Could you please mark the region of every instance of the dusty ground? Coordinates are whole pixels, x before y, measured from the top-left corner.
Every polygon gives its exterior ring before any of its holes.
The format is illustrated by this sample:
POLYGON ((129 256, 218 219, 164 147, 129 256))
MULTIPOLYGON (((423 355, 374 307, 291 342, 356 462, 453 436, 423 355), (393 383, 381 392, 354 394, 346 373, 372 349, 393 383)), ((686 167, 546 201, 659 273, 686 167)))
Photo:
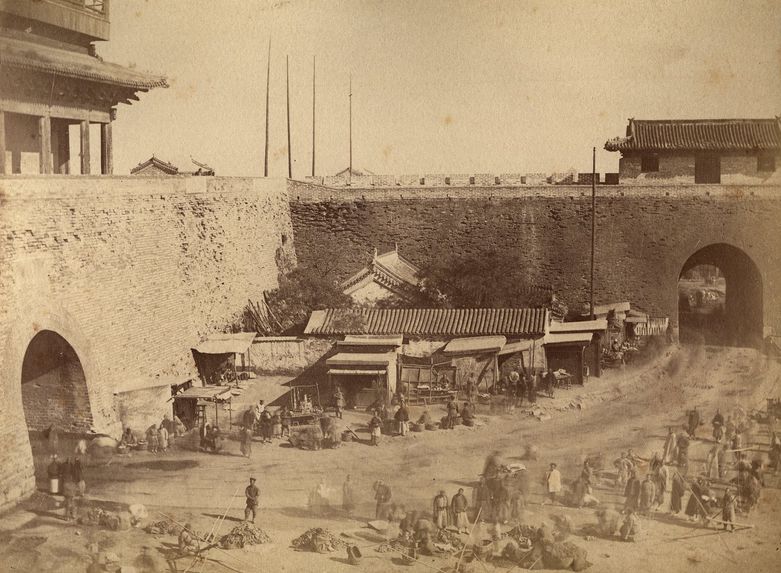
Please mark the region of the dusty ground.
MULTIPOLYGON (((238 442, 228 441, 228 454, 216 456, 176 448, 165 454, 138 453, 130 457, 114 457, 109 465, 87 467, 88 502, 144 503, 155 520, 159 511, 193 523, 197 530, 209 531, 228 507, 223 533, 243 516, 243 489, 250 475, 257 477, 262 494, 260 524, 274 539, 271 544, 210 554, 235 570, 245 571, 432 571, 455 565, 453 557, 424 557, 422 563, 404 567, 392 553, 377 553, 371 546, 383 540, 364 526, 366 520, 374 516, 372 482, 381 478, 391 485, 394 499, 410 508, 428 510, 436 490, 445 489, 450 497, 462 486, 470 493, 488 452, 497 448, 509 462, 520 456, 526 443, 538 444, 541 454, 538 461, 527 462, 533 479, 533 493, 523 522, 533 524, 549 521, 552 514, 568 514, 579 527, 596 522, 593 510, 540 506, 542 488, 539 482, 549 462, 557 462, 566 481, 576 477, 584 456, 602 453, 609 462, 629 447, 645 457, 660 449, 668 425, 682 425, 686 408, 698 405, 708 423, 717 406, 725 412, 739 405, 748 410, 763 406, 765 397, 781 395, 781 366, 748 349, 717 349, 709 347, 668 348, 656 360, 620 370, 610 370, 584 387, 560 392, 554 400, 541 397, 538 404, 553 416, 542 423, 524 412, 479 416, 487 422, 481 428, 414 433, 406 437, 386 438, 377 449, 360 443, 345 443, 338 449, 312 452, 293 449, 280 442, 264 446, 256 442, 250 461, 238 455, 238 442), (293 551, 290 541, 311 527, 325 527, 336 533, 350 533, 365 555, 359 568, 347 564, 346 553, 341 551, 326 555, 293 551), (313 516, 307 507, 308 492, 324 477, 332 491, 335 509, 326 517, 313 516), (339 511, 342 480, 349 473, 362 502, 353 520, 339 511), (567 408, 573 402, 581 402, 582 408, 567 408)), ((593 572, 662 571, 734 571, 741 567, 760 572, 778 571, 781 539, 779 480, 773 476, 763 492, 759 509, 741 520, 754 524, 756 528, 727 535, 662 513, 644 521, 644 537, 634 544, 575 535, 573 541, 588 550, 593 572)), ((118 554, 125 564, 132 564, 145 544, 156 550, 176 541, 172 536, 153 536, 138 530, 115 532, 64 524, 61 508, 49 509, 40 495, 4 517, 0 523, 0 571, 84 571, 89 561, 88 544, 95 543, 118 554)), ((605 506, 621 505, 624 501, 609 479, 595 493, 605 506)), ((711 441, 695 440, 690 451, 692 474, 701 468, 711 441)), ((366 421, 366 415, 349 411, 344 420, 356 428, 366 421)), ((474 571, 506 571, 509 567, 498 568, 473 562, 474 571)), ((218 564, 208 562, 202 571, 229 571, 218 564)), ((759 448, 767 450, 768 434, 758 433, 759 448)), ((711 432, 708 424, 700 429, 703 439, 711 432)))

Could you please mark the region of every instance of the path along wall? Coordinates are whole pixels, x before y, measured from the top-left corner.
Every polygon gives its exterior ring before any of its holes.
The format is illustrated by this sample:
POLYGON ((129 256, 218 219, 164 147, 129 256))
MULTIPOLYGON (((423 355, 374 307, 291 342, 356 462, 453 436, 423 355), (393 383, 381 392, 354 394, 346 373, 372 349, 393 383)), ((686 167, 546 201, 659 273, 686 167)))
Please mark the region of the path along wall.
MULTIPOLYGON (((303 264, 326 259, 334 262, 342 279, 369 263, 374 249, 391 250, 397 243, 402 254, 423 268, 432 261, 458 256, 473 257, 491 250, 519 253, 529 284, 552 285, 572 309, 589 301, 591 226, 591 190, 586 186, 561 186, 337 189, 301 182, 288 182, 298 261, 303 264)), ((758 266, 763 278, 764 331, 781 332, 781 256, 781 185, 702 185, 672 186, 656 185, 597 186, 596 303, 627 301, 654 316, 669 316, 677 329, 677 282, 685 261, 699 249, 713 243, 728 243, 744 251, 758 266)))
POLYGON ((171 177, 166 178, 25 176, 0 178, 0 442, 0 506, 28 492, 34 486, 32 461, 21 397, 22 360, 32 337, 41 330, 54 330, 74 348, 84 370, 93 426, 97 431, 119 435, 119 412, 115 391, 129 385, 137 386, 158 376, 184 377, 193 374, 192 346, 209 333, 222 330, 240 316, 249 298, 257 301, 263 291, 277 286, 278 267, 295 264, 285 181, 235 178, 171 177))

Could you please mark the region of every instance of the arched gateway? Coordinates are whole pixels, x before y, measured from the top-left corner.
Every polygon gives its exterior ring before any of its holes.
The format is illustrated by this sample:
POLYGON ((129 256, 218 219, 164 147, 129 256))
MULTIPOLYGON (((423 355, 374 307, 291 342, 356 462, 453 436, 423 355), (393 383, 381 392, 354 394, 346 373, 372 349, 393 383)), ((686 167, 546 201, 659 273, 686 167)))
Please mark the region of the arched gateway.
POLYGON ((699 249, 686 260, 679 274, 678 289, 679 335, 681 342, 699 342, 709 344, 741 346, 760 346, 763 336, 763 283, 761 274, 756 264, 743 250, 726 243, 715 243, 699 249))

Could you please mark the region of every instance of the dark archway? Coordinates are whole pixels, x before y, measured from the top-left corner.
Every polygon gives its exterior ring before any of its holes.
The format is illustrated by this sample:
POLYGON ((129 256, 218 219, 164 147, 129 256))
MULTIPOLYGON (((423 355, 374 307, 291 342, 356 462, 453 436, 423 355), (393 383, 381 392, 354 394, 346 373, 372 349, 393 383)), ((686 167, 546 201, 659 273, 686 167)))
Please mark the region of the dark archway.
POLYGON ((745 252, 729 244, 717 243, 702 248, 689 257, 681 270, 678 283, 679 303, 678 310, 680 342, 738 346, 761 346, 763 331, 763 297, 762 276, 756 264, 745 252), (703 312, 703 308, 709 304, 709 296, 718 302, 712 307, 713 312, 703 312), (701 279, 703 287, 699 290, 684 282, 701 279), (719 272, 710 271, 715 267, 719 272))
POLYGON ((85 374, 80 360, 74 349, 61 335, 49 330, 44 330, 37 333, 30 342, 25 353, 22 366, 22 400, 28 430, 43 430, 54 424, 59 431, 76 432, 84 432, 89 431, 93 423, 85 374))

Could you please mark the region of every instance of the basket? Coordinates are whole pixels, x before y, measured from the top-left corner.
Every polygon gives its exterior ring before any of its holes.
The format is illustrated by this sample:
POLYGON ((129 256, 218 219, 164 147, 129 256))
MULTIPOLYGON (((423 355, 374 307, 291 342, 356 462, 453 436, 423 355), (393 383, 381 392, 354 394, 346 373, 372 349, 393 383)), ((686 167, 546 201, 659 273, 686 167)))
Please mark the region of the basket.
POLYGON ((415 432, 421 432, 425 430, 426 428, 424 424, 417 423, 413 423, 412 425, 411 423, 411 430, 415 432))
POLYGON ((436 423, 427 423, 429 424, 425 424, 425 429, 428 430, 437 430, 438 426, 438 424, 436 423))

